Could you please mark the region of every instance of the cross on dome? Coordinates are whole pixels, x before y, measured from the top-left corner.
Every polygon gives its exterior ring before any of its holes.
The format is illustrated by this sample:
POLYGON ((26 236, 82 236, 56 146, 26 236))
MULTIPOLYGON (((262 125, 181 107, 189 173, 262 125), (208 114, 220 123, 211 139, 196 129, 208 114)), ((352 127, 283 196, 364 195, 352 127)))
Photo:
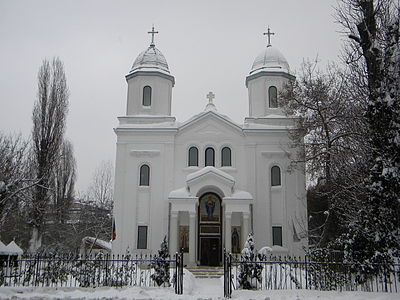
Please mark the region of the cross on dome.
POLYGON ((210 91, 206 96, 208 98, 209 102, 209 104, 213 104, 213 99, 215 98, 215 94, 210 91))
POLYGON ((271 45, 270 39, 271 35, 273 35, 276 33, 271 32, 269 27, 269 25, 266 33, 263 33, 263 35, 268 35, 268 42, 267 47, 270 47, 271 45))
POLYGON ((147 32, 152 35, 151 43, 150 46, 153 47, 155 46, 154 41, 154 35, 159 33, 158 31, 154 31, 154 24, 152 27, 152 31, 147 32))

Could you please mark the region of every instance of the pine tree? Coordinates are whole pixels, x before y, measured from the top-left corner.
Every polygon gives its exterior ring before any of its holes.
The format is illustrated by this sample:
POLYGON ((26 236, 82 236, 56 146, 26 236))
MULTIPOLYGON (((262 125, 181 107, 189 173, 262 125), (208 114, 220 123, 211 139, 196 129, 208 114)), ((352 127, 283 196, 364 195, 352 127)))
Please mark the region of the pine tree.
POLYGON ((154 261, 151 265, 155 272, 149 277, 156 282, 158 286, 160 286, 165 283, 169 286, 170 276, 170 265, 168 260, 169 254, 168 245, 165 236, 162 243, 161 242, 160 250, 158 250, 158 255, 154 257, 154 261))
POLYGON ((244 248, 241 253, 241 262, 239 268, 238 282, 240 286, 240 288, 245 289, 253 289, 257 287, 257 281, 261 282, 262 278, 261 273, 262 269, 261 265, 256 263, 257 256, 257 252, 255 246, 254 239, 252 233, 250 233, 247 238, 244 248))

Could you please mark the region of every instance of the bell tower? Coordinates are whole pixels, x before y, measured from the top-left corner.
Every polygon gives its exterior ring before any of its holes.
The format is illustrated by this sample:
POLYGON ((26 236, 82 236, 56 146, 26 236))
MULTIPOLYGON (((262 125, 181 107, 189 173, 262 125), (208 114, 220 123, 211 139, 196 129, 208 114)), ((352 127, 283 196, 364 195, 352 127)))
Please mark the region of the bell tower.
POLYGON ((151 42, 149 47, 138 56, 134 62, 130 71, 126 76, 126 80, 128 84, 127 107, 126 116, 139 115, 162 116, 171 116, 171 110, 172 88, 175 82, 174 78, 170 73, 167 62, 163 54, 155 46, 154 37, 159 31, 155 31, 153 26, 151 31, 147 32, 151 35, 151 42))
POLYGON ((249 118, 259 118, 271 115, 284 115, 279 99, 279 93, 287 82, 295 79, 295 76, 291 75, 289 65, 282 53, 276 48, 271 45, 271 36, 275 34, 268 28, 267 32, 263 34, 268 36, 268 43, 266 47, 255 59, 250 72, 246 79, 246 87, 248 88, 249 102, 249 118))

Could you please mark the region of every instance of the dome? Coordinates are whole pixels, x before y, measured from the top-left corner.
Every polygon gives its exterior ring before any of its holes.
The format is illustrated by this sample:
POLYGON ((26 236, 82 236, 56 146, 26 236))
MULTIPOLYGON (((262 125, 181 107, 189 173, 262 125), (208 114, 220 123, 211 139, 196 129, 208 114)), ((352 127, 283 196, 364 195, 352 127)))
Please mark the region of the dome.
POLYGON ((130 72, 131 73, 135 71, 142 70, 152 70, 157 69, 158 71, 162 71, 167 73, 170 74, 167 62, 164 56, 154 45, 150 45, 146 50, 139 54, 135 61, 134 62, 130 72))
POLYGON ((258 71, 284 72, 289 73, 290 69, 287 61, 281 52, 277 49, 271 46, 267 46, 255 59, 251 69, 250 74, 252 74, 258 71))

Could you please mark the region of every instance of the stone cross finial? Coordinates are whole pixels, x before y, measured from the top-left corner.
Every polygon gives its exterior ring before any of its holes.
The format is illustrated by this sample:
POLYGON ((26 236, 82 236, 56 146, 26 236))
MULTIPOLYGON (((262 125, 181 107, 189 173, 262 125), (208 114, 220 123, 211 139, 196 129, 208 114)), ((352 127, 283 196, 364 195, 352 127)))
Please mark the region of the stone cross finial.
POLYGON ((152 34, 152 38, 150 46, 154 47, 155 46, 154 41, 154 35, 159 33, 158 31, 154 31, 154 24, 152 27, 152 31, 147 32, 150 34, 152 34))
POLYGON ((206 96, 208 99, 210 104, 214 103, 213 102, 214 97, 215 99, 215 94, 210 91, 206 96))
POLYGON ((263 33, 263 35, 268 35, 268 42, 267 47, 270 47, 271 45, 270 39, 271 35, 273 35, 276 33, 271 32, 269 27, 269 25, 266 33, 263 33))

